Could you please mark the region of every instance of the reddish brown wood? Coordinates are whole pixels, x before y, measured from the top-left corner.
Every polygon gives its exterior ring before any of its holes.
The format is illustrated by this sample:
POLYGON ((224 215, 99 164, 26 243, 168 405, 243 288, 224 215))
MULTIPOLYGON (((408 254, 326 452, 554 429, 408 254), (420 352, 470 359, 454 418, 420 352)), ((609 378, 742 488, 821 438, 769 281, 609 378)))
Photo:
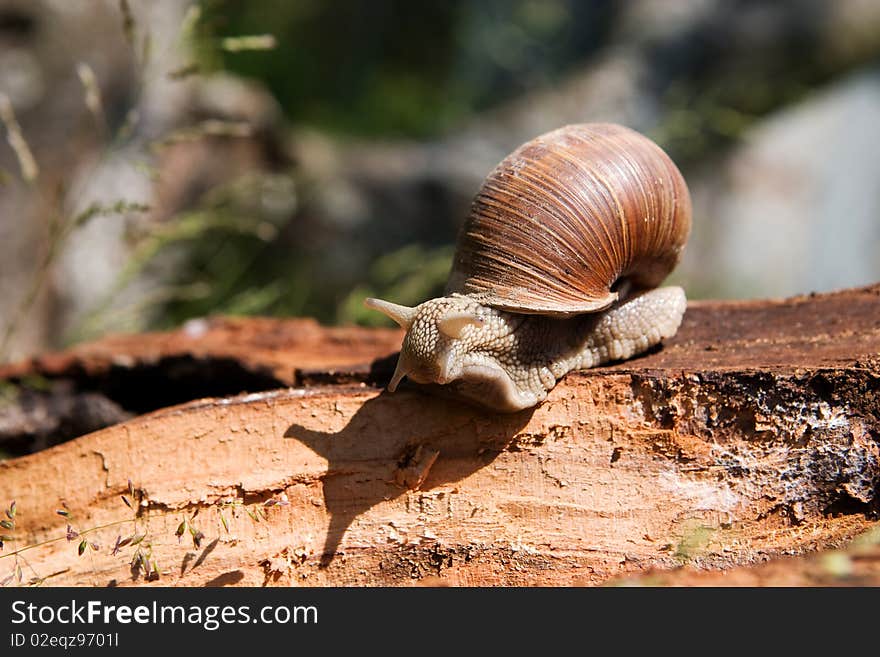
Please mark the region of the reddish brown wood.
MULTIPOLYGON (((701 583, 701 571, 722 572, 790 555, 838 547, 875 526, 880 466, 880 286, 779 301, 693 303, 679 334, 659 351, 630 361, 567 376, 540 408, 513 415, 495 415, 413 388, 390 395, 372 385, 394 360, 369 362, 394 352, 400 332, 325 328, 298 320, 212 320, 198 337, 186 331, 110 339, 3 369, 3 376, 13 380, 32 372, 93 385, 114 368, 158 367, 180 356, 192 356, 195 368, 223 357, 298 386, 188 402, 157 410, 33 454, 0 462, 0 502, 18 500, 17 526, 0 556, 0 578, 15 572, 10 550, 60 538, 27 551, 23 579, 42 577, 49 584, 95 585, 148 583, 142 562, 131 570, 132 545, 110 554, 116 537, 143 533, 163 585, 264 584, 594 584, 643 574, 668 576, 668 583, 701 583), (78 539, 65 541, 68 521, 76 531, 118 522, 88 535, 101 549, 77 556, 78 539), (190 526, 205 535, 195 547, 187 525, 179 542, 176 529, 198 511, 190 526), (122 494, 138 508, 138 521, 122 501, 122 494), (66 503, 74 520, 57 515, 66 503)), ((733 583, 774 583, 778 578, 744 575, 733 583)))
POLYGON ((237 362, 246 370, 275 378, 282 385, 293 385, 295 369, 320 369, 327 371, 367 363, 378 356, 392 352, 399 347, 402 331, 395 329, 366 329, 355 327, 322 327, 313 319, 233 318, 217 318, 191 320, 175 331, 129 335, 113 335, 94 342, 84 343, 66 351, 41 355, 25 361, 0 366, 0 380, 36 374, 51 377, 75 376, 93 379, 99 378, 114 368, 127 369, 161 366, 163 361, 187 357, 196 362, 230 360, 237 362))

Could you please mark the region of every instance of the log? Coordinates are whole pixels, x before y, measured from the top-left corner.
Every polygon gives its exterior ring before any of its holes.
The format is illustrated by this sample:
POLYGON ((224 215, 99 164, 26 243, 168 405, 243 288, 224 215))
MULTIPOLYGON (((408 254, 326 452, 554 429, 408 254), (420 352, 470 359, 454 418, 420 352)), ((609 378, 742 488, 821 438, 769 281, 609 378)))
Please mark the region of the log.
MULTIPOLYGON (((174 332, 112 336, 58 353, 46 353, 22 362, 0 365, 0 380, 18 383, 14 403, 0 406, 0 449, 15 454, 37 450, 116 423, 135 415, 205 396, 222 396, 311 383, 321 380, 341 381, 347 375, 354 380, 371 380, 369 361, 398 348, 403 334, 401 330, 367 330, 354 327, 324 328, 310 318, 293 320, 216 318, 191 320, 174 332)), ((385 376, 382 367, 375 376, 385 376)))
POLYGON ((0 555, 0 578, 57 585, 550 585, 595 584, 655 573, 727 572, 783 557, 839 548, 875 527, 880 471, 880 285, 860 289, 781 300, 691 303, 678 336, 644 357, 566 376, 540 407, 512 415, 491 414, 411 385, 391 395, 379 387, 391 372, 400 332, 325 328, 298 320, 213 320, 166 334, 116 338, 3 368, 0 376, 16 384, 29 376, 73 380, 80 394, 99 387, 128 413, 149 406, 150 391, 139 379, 134 396, 125 386, 126 370, 137 380, 150 366, 161 389, 163 365, 187 363, 193 398, 214 384, 219 361, 260 377, 230 382, 248 392, 164 406, 46 449, 0 462, 0 502, 16 500, 15 524, 0 555))

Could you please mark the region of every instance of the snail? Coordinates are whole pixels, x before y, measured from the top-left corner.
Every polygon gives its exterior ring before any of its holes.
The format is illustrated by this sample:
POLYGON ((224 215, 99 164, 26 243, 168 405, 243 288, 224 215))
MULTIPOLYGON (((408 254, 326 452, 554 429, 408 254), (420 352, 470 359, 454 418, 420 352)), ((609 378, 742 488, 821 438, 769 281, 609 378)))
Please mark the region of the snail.
POLYGON ((684 178, 666 153, 647 137, 620 125, 595 123, 565 126, 526 142, 503 160, 487 177, 478 192, 460 232, 445 295, 412 308, 374 298, 365 299, 365 305, 387 315, 406 330, 397 366, 387 389, 393 393, 404 376, 417 383, 445 385, 455 395, 499 411, 512 412, 538 405, 567 372, 629 358, 647 350, 676 333, 686 308, 685 292, 679 287, 657 287, 680 260, 691 226, 691 201, 684 178))

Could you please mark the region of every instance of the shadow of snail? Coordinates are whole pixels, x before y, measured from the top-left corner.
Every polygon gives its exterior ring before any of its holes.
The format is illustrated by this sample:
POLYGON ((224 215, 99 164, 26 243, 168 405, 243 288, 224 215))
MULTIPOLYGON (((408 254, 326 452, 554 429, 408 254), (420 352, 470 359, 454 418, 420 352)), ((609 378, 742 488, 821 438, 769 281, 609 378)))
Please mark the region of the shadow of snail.
POLYGON ((328 461, 328 470, 322 479, 324 501, 330 520, 320 563, 323 568, 329 566, 339 550, 344 534, 360 516, 378 504, 393 500, 413 490, 428 490, 459 481, 492 463, 499 454, 512 447, 516 436, 530 420, 534 409, 502 416, 405 386, 396 394, 383 393, 364 403, 341 430, 334 432, 315 431, 298 424, 291 425, 285 432, 284 437, 299 441, 328 461))

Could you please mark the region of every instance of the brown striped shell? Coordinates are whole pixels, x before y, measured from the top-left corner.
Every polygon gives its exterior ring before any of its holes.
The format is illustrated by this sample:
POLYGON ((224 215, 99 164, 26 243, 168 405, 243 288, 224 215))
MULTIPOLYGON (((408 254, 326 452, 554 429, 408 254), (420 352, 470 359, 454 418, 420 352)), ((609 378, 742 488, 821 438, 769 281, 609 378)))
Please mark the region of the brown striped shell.
POLYGON ((620 125, 595 123, 566 126, 530 140, 504 159, 486 179, 473 202, 471 212, 460 232, 447 292, 468 294, 486 305, 514 312, 563 316, 603 310, 618 298, 616 290, 624 279, 635 289, 655 288, 678 263, 691 227, 691 201, 684 179, 670 158, 647 137, 620 125))

